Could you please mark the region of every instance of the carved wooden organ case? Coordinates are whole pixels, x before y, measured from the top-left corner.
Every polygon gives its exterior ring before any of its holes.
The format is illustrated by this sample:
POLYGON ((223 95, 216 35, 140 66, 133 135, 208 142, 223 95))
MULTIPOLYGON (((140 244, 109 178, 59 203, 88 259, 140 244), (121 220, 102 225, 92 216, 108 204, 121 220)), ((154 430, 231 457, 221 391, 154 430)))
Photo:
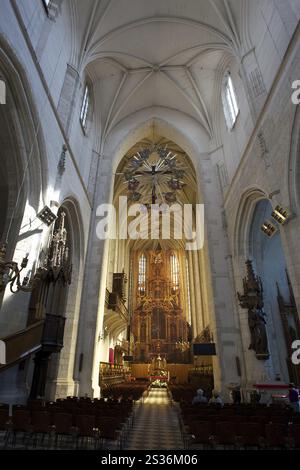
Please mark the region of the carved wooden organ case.
POLYGON ((132 331, 134 336, 135 343, 134 358, 135 362, 149 362, 153 356, 159 354, 169 362, 189 362, 189 345, 190 328, 184 312, 184 289, 182 272, 184 268, 180 253, 175 251, 145 251, 143 252, 134 252, 133 256, 134 278, 132 331))

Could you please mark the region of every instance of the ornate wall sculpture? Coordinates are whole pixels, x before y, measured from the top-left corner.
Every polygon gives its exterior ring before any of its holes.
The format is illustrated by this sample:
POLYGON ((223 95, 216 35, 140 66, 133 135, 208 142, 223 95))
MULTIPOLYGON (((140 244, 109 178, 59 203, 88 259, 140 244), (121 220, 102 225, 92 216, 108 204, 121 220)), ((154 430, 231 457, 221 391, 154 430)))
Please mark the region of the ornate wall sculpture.
POLYGON ((183 284, 180 267, 180 253, 173 251, 157 251, 134 252, 134 263, 135 268, 132 328, 135 340, 134 362, 150 362, 152 357, 159 354, 170 363, 190 363, 190 326, 187 322, 185 313, 183 309, 183 284))
POLYGON ((28 326, 44 318, 46 313, 64 316, 67 290, 66 287, 71 283, 72 273, 72 263, 71 259, 72 255, 70 248, 71 243, 70 236, 70 231, 66 214, 63 210, 60 210, 49 243, 47 253, 41 253, 40 258, 40 265, 38 269, 39 281, 32 293, 29 306, 28 319, 28 326))
POLYGON ((263 310, 264 305, 263 296, 263 286, 260 278, 255 275, 251 260, 246 260, 247 277, 243 279, 244 294, 237 293, 240 305, 243 309, 248 309, 248 322, 251 338, 249 349, 255 351, 257 359, 262 360, 267 360, 269 357, 268 342, 266 328, 265 314, 263 310))

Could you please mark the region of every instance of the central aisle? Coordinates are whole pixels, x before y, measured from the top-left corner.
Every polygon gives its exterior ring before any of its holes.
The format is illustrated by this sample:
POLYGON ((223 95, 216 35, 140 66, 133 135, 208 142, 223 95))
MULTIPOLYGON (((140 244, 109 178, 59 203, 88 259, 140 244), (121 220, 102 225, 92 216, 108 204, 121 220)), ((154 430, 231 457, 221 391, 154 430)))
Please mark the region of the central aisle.
POLYGON ((166 389, 152 389, 149 394, 144 403, 140 405, 136 413, 134 423, 126 447, 129 450, 170 450, 183 449, 183 445, 178 417, 175 406, 172 406, 166 389))

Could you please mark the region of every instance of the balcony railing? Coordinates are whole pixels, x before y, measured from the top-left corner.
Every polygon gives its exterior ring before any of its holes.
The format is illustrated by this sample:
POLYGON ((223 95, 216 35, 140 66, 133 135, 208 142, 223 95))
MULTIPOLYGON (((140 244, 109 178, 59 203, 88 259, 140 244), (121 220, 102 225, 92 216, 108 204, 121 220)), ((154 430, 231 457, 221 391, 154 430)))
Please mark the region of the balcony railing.
POLYGON ((0 365, 0 370, 3 370, 12 365, 25 359, 30 355, 35 353, 40 350, 52 353, 53 352, 58 352, 62 349, 63 345, 65 318, 58 315, 47 314, 45 319, 43 319, 35 323, 20 331, 1 339, 5 344, 5 364, 0 365))
POLYGON ((44 319, 22 330, 1 339, 5 344, 6 356, 6 364, 0 365, 1 370, 22 360, 26 358, 30 354, 34 353, 41 348, 41 342, 42 334, 44 326, 44 319))

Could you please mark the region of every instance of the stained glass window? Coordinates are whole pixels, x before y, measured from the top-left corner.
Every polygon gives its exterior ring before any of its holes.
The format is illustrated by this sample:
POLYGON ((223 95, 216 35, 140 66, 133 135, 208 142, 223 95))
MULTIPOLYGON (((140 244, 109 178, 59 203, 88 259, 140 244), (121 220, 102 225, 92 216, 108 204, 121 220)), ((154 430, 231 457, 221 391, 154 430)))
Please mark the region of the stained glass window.
POLYGON ((144 292, 145 291, 146 279, 146 268, 147 262, 146 258, 144 254, 142 254, 139 259, 139 263, 138 280, 138 289, 140 293, 144 292))
POLYGON ((82 125, 84 129, 86 129, 87 119, 89 108, 90 100, 90 96, 89 89, 88 85, 86 85, 83 98, 80 116, 80 120, 82 125))
POLYGON ((174 288, 178 288, 179 286, 179 274, 180 272, 178 259, 176 255, 174 254, 172 254, 170 258, 171 266, 171 274, 172 284, 174 288))
POLYGON ((236 95, 231 77, 229 73, 227 73, 224 78, 223 87, 223 102, 224 112, 227 124, 228 129, 231 130, 234 126, 235 122, 236 122, 239 111, 236 95))
POLYGON ((187 293, 188 311, 187 320, 190 325, 191 325, 192 322, 191 317, 191 295, 190 291, 189 274, 189 270, 188 261, 186 257, 186 271, 187 289, 187 293))

